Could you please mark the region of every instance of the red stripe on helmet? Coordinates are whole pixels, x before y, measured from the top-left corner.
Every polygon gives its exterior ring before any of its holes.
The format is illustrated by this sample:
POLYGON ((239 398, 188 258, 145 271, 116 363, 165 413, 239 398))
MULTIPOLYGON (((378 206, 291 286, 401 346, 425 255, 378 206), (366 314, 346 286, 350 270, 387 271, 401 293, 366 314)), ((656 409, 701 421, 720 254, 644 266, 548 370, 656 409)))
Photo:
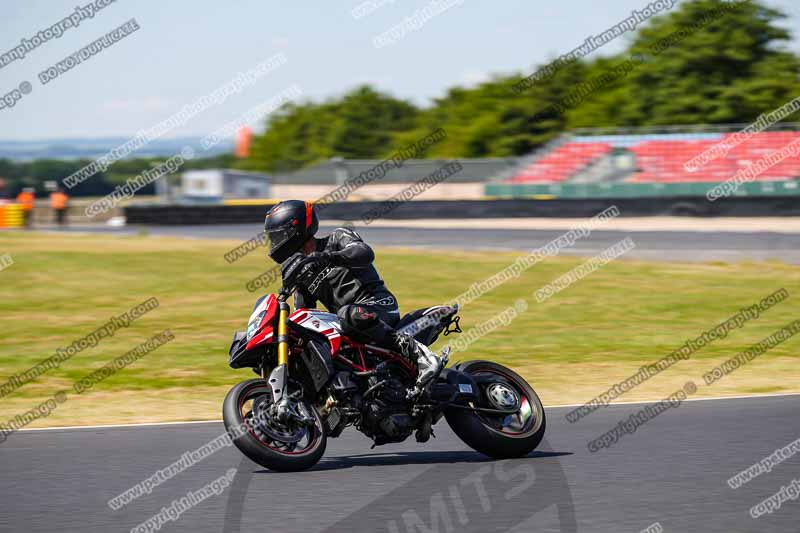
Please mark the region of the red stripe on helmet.
POLYGON ((309 202, 305 201, 306 211, 306 229, 310 228, 312 222, 313 216, 313 204, 309 202))

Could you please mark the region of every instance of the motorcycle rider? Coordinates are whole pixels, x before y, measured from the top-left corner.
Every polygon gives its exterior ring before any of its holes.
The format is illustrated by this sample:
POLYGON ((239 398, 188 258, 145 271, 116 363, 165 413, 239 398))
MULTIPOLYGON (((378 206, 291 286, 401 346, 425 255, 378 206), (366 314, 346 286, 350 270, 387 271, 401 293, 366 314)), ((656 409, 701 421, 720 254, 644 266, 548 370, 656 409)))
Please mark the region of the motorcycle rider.
POLYGON ((329 311, 337 314, 344 334, 397 352, 417 366, 419 373, 415 389, 409 395, 419 395, 425 387, 441 370, 445 362, 427 347, 409 335, 398 332, 394 327, 400 319, 398 304, 393 294, 388 290, 373 264, 374 252, 354 230, 339 227, 326 237, 315 238, 320 221, 313 203, 297 200, 289 200, 278 203, 268 211, 265 221, 265 232, 269 245, 269 257, 280 264, 284 280, 291 276, 297 277, 294 299, 296 308, 313 308, 319 300, 329 311))

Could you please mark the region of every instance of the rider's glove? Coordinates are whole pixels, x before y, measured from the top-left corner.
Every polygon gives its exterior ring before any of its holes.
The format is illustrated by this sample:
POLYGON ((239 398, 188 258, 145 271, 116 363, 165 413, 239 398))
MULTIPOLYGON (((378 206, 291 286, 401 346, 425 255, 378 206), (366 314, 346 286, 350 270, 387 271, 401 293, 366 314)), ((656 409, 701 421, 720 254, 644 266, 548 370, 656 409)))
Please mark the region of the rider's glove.
POLYGON ((300 277, 309 281, 315 277, 331 263, 326 259, 320 256, 316 256, 311 254, 306 257, 304 262, 302 264, 300 277))
POLYGON ((312 254, 308 256, 303 255, 302 253, 298 252, 285 261, 281 266, 282 278, 285 285, 291 285, 298 280, 301 283, 308 283, 321 272, 324 268, 331 264, 319 255, 312 254))
POLYGON ((297 268, 304 257, 303 254, 298 252, 294 254, 284 261, 281 265, 281 274, 282 280, 286 281, 293 277, 293 275, 297 272, 297 268))

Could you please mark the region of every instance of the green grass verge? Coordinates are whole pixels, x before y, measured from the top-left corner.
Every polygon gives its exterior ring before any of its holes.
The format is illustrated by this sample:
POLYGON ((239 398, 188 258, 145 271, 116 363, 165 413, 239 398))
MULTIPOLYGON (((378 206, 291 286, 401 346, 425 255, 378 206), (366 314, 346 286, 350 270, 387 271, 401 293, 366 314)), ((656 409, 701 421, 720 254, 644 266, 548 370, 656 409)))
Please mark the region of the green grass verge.
MULTIPOLYGON (((0 400, 0 423, 71 384, 164 329, 171 329, 176 339, 96 386, 92 392, 71 400, 36 425, 142 420, 218 418, 223 392, 237 381, 253 376, 249 370, 232 371, 227 365, 227 351, 233 331, 243 329, 256 295, 245 290, 245 283, 271 266, 261 250, 229 266, 222 254, 239 243, 139 236, 133 237, 0 232, 0 254, 9 253, 15 262, 0 273, 0 380, 27 369, 131 307, 154 295, 161 306, 110 337, 0 400), (107 407, 124 401, 124 411, 107 407)), ((800 268, 775 262, 692 264, 639 262, 622 259, 607 265, 543 303, 536 304, 532 292, 583 262, 584 258, 558 257, 541 263, 468 305, 462 312, 464 330, 493 317, 522 297, 531 302, 526 313, 471 345, 465 353, 455 353, 452 359, 487 358, 515 367, 532 380, 547 404, 584 402, 642 365, 668 354, 684 342, 780 288, 787 288, 791 297, 722 340, 717 341, 622 399, 655 398, 673 391, 688 378, 700 380, 701 373, 800 316, 800 268)), ((518 254, 380 249, 376 265, 405 312, 428 305, 444 303, 510 264, 518 254)), ((711 388, 702 395, 800 391, 799 339, 792 339, 711 388)))

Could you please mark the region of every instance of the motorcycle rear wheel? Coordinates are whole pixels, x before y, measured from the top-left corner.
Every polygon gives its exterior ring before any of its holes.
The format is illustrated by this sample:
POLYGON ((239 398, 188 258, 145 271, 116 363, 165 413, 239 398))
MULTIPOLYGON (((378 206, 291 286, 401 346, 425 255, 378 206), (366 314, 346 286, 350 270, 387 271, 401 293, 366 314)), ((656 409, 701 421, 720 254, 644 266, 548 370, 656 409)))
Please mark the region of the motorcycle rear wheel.
POLYGON ((520 376, 506 367, 489 361, 475 360, 459 364, 458 369, 473 376, 496 377, 489 383, 480 385, 481 404, 474 407, 503 408, 502 402, 516 400, 521 410, 515 415, 494 415, 458 408, 449 408, 444 412, 447 422, 459 438, 472 448, 483 454, 496 459, 515 458, 525 456, 536 448, 544 437, 546 422, 544 408, 538 396, 531 386, 520 376), (495 396, 494 404, 489 398, 490 394, 495 396))

